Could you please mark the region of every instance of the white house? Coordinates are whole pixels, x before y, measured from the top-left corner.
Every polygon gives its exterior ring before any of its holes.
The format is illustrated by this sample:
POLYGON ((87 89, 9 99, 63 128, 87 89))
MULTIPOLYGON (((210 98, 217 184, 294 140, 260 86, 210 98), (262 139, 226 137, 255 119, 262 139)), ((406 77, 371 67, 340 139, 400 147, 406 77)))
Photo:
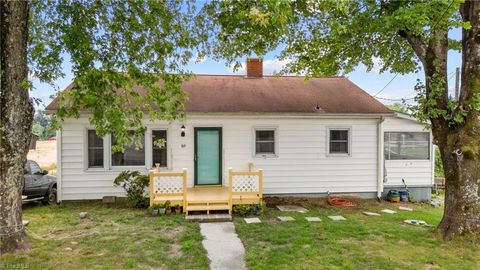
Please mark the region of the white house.
MULTIPOLYGON (((177 171, 187 168, 187 187, 196 187, 207 185, 228 185, 227 167, 246 171, 251 163, 264 170, 263 191, 264 195, 284 195, 321 196, 327 193, 352 194, 366 198, 375 198, 383 195, 390 189, 399 189, 404 179, 416 200, 429 200, 433 181, 434 161, 431 132, 422 124, 407 116, 392 112, 345 77, 313 78, 307 81, 302 77, 280 77, 262 76, 262 60, 250 59, 247 63, 247 76, 199 75, 194 79, 181 85, 188 95, 185 121, 171 123, 159 121, 145 123, 148 129, 145 135, 143 149, 128 148, 122 153, 111 153, 112 136, 98 137, 88 122, 88 114, 76 119, 67 119, 57 134, 58 147, 57 164, 58 200, 100 199, 108 195, 123 196, 123 189, 113 186, 113 180, 123 169, 137 170, 145 173, 155 167, 154 163, 161 163, 162 170, 177 171), (153 139, 164 138, 167 143, 163 149, 153 146, 153 139)), ((55 112, 59 106, 55 99, 45 110, 55 112)))

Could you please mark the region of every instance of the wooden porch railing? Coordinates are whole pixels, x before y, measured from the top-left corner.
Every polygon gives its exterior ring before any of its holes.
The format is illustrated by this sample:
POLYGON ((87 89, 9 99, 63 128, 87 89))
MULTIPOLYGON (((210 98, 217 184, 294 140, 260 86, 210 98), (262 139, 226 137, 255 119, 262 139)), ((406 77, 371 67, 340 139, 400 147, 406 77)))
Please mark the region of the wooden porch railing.
POLYGON ((187 195, 187 170, 185 169, 181 172, 160 172, 154 171, 150 172, 150 182, 149 186, 150 200, 150 206, 157 204, 162 204, 166 202, 166 201, 170 201, 171 205, 173 206, 177 204, 183 207, 186 205, 187 195))
POLYGON ((241 204, 259 204, 263 196, 263 171, 264 170, 260 169, 256 171, 243 172, 233 171, 230 167, 229 172, 229 185, 230 201, 230 205, 241 204))

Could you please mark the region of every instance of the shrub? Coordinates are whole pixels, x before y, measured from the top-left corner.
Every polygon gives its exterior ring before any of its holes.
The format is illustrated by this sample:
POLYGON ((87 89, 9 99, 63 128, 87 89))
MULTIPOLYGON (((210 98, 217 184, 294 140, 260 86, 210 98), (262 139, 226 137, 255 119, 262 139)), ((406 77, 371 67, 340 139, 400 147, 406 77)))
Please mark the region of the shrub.
POLYGON ((233 208, 233 213, 239 216, 256 215, 260 215, 264 213, 265 209, 265 204, 262 200, 260 203, 261 204, 245 205, 235 205, 233 208))
POLYGON ((260 203, 255 205, 251 205, 251 213, 255 215, 260 215, 264 213, 266 208, 266 205, 264 201, 260 201, 260 203))
POLYGON ((233 208, 233 213, 240 216, 246 216, 250 213, 251 207, 250 209, 250 205, 245 205, 239 204, 241 205, 235 205, 233 208))
POLYGON ((148 204, 147 200, 145 196, 145 190, 149 184, 149 177, 145 175, 141 175, 139 171, 127 171, 122 172, 115 178, 114 183, 115 186, 120 186, 124 188, 127 194, 126 202, 128 206, 136 208, 142 208, 147 206, 148 204))

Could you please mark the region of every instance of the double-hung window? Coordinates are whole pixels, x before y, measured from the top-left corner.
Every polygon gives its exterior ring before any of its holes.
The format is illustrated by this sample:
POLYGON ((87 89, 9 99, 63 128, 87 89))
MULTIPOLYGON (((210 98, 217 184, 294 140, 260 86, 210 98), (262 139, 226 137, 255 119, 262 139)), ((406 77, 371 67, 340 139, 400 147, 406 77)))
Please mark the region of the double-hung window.
POLYGON ((159 163, 161 167, 167 167, 167 131, 165 130, 152 130, 152 167, 155 167, 155 164, 159 163))
POLYGON ((103 168, 104 166, 104 154, 103 138, 97 135, 95 130, 89 130, 87 131, 88 157, 88 168, 103 168))
MULTIPOLYGON (((135 145, 125 146, 124 151, 122 152, 112 152, 111 159, 112 157, 112 166, 145 166, 145 137, 142 137, 140 141, 140 146, 135 145)), ((116 139, 113 134, 111 137, 111 144, 112 146, 116 145, 116 139)), ((128 136, 135 136, 134 131, 128 131, 128 136)))
POLYGON ((258 155, 264 156, 265 155, 276 155, 276 138, 275 134, 276 130, 274 129, 255 129, 255 154, 258 155))
POLYGON ((427 132, 385 132, 384 135, 385 160, 430 160, 430 134, 427 132))
POLYGON ((328 128, 329 148, 328 153, 332 155, 350 155, 350 129, 346 128, 330 128, 329 130, 328 128))

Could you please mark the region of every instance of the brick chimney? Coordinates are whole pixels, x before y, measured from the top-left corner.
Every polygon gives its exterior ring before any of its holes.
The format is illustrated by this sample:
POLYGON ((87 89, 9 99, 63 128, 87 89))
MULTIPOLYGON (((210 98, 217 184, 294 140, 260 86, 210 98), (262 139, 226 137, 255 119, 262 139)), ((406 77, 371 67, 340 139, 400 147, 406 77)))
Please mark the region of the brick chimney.
POLYGON ((263 60, 260 58, 247 58, 246 63, 247 77, 252 78, 259 78, 263 77, 263 60))

